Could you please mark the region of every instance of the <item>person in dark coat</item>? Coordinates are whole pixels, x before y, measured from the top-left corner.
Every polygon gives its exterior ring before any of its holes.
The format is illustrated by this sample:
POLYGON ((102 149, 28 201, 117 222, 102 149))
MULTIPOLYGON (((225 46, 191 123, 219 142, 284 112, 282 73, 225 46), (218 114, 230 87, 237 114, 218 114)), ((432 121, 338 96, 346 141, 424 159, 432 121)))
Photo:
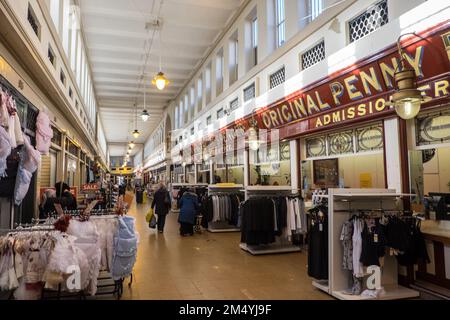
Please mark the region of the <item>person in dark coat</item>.
POLYGON ((76 210, 77 208, 77 201, 73 195, 70 191, 70 187, 65 183, 63 182, 59 182, 55 184, 55 185, 57 201, 56 202, 60 204, 61 204, 62 209, 67 210, 76 210))
POLYGON ((49 216, 48 215, 56 211, 54 205, 57 201, 56 194, 55 190, 51 189, 46 189, 42 197, 42 201, 40 205, 39 204, 40 219, 45 219, 49 216))
POLYGON ((180 212, 178 221, 180 224, 180 235, 185 236, 194 235, 193 228, 195 222, 196 216, 199 209, 200 208, 197 195, 195 194, 193 189, 189 189, 188 191, 184 193, 180 200, 180 212))
POLYGON ((154 212, 157 216, 157 221, 158 231, 163 234, 165 224, 166 216, 169 211, 171 202, 169 193, 164 184, 161 182, 158 189, 155 193, 151 206, 155 210, 154 212))

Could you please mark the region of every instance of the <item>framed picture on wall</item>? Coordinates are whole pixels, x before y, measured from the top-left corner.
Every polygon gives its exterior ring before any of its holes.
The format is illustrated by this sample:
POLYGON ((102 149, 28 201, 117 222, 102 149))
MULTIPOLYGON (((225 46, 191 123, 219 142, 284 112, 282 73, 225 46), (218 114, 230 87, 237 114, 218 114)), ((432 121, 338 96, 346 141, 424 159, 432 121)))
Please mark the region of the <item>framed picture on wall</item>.
POLYGON ((339 176, 338 163, 338 159, 337 159, 315 160, 313 162, 313 174, 314 184, 323 187, 339 187, 339 176))

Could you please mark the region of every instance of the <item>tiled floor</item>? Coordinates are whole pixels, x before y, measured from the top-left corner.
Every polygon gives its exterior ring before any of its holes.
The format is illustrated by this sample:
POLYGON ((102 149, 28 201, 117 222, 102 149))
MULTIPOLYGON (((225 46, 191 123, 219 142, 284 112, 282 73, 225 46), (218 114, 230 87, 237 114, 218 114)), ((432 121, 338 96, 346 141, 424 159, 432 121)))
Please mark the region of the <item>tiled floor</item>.
POLYGON ((180 237, 178 231, 177 214, 172 213, 167 216, 166 228, 164 234, 160 234, 149 228, 145 220, 148 204, 132 206, 129 214, 136 217, 136 226, 140 236, 137 262, 135 266, 133 283, 131 287, 125 286, 123 299, 332 299, 312 286, 306 270, 307 257, 305 253, 257 256, 252 256, 239 248, 240 233, 209 233, 197 234, 192 237, 180 237))

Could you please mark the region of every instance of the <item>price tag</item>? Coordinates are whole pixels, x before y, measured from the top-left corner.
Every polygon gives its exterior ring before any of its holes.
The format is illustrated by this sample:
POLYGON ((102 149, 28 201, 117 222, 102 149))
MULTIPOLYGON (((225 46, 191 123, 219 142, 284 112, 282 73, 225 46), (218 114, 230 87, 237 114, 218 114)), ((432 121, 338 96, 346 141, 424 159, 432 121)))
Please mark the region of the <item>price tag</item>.
POLYGON ((319 231, 321 231, 322 233, 323 229, 323 225, 321 222, 319 225, 319 231))
POLYGON ((374 236, 374 243, 378 243, 378 234, 375 233, 374 236))

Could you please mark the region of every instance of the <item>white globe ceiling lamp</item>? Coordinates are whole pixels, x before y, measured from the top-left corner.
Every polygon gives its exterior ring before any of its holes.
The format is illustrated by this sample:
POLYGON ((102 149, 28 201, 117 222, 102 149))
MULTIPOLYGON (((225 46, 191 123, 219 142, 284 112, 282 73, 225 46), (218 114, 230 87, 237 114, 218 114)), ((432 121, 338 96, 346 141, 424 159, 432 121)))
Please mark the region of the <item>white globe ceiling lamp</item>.
POLYGON ((133 149, 135 145, 134 142, 135 141, 131 141, 129 144, 130 149, 133 149))
POLYGON ((141 117, 144 122, 148 121, 148 120, 150 116, 148 112, 146 112, 148 111, 144 109, 142 112, 141 117))
POLYGON ((135 129, 132 134, 135 139, 136 139, 140 136, 140 132, 136 129, 135 129))
MULTIPOLYGON (((403 34, 398 38, 397 43, 398 51, 401 61, 394 74, 394 80, 396 87, 396 92, 392 95, 391 100, 386 104, 394 107, 397 114, 401 119, 407 120, 415 118, 420 111, 422 102, 426 102, 429 98, 422 96, 421 91, 417 89, 415 70, 405 62, 405 54, 401 46, 400 39, 407 34, 403 34)), ((414 33, 409 33, 416 36, 414 33)))

